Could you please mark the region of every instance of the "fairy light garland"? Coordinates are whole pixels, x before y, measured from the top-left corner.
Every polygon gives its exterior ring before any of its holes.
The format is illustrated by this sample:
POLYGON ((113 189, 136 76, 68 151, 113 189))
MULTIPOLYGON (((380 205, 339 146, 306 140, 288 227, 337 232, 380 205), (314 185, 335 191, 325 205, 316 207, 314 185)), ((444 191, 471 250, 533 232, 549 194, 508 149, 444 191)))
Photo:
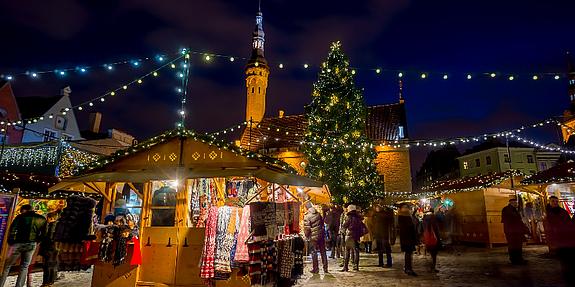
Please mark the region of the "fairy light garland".
POLYGON ((77 174, 96 169, 101 168, 119 159, 147 149, 177 137, 191 138, 191 139, 203 142, 234 153, 239 155, 244 156, 262 161, 267 164, 273 165, 293 174, 297 174, 296 170, 288 164, 281 160, 267 156, 238 147, 231 143, 216 139, 208 135, 201 135, 191 130, 179 128, 159 135, 132 147, 118 151, 107 157, 102 158, 85 166, 79 167, 77 174))
MULTIPOLYGON (((133 86, 138 86, 143 84, 147 78, 157 79, 160 74, 159 72, 170 67, 171 68, 177 62, 187 57, 188 53, 184 53, 170 60, 166 59, 162 65, 128 82, 118 85, 117 87, 89 100, 85 101, 70 108, 66 108, 60 111, 59 114, 64 115, 73 110, 81 111, 85 109, 92 108, 98 104, 104 103, 108 98, 120 95, 133 86)), ((57 114, 51 114, 47 116, 42 115, 37 117, 25 119, 17 121, 6 122, 2 121, 0 123, 1 126, 17 126, 26 123, 30 124, 45 120, 52 120, 57 114)))
MULTIPOLYGON (((478 72, 456 73, 437 71, 423 71, 410 69, 392 68, 387 68, 380 65, 376 65, 371 67, 352 67, 352 73, 356 74, 360 72, 367 73, 377 76, 391 75, 392 77, 403 78, 409 76, 424 81, 435 79, 444 81, 454 79, 472 80, 481 79, 499 79, 507 81, 512 81, 522 78, 532 81, 540 81, 548 79, 557 81, 568 77, 567 73, 563 72, 502 72, 488 71, 478 72)), ((78 65, 78 66, 59 69, 37 71, 33 69, 29 69, 25 72, 13 73, 2 73, 0 77, 11 82, 18 77, 26 76, 37 80, 42 74, 53 74, 61 78, 73 73, 84 75, 93 70, 113 71, 116 66, 125 65, 131 65, 136 69, 140 67, 143 62, 155 60, 162 63, 169 57, 164 54, 160 54, 153 57, 147 57, 128 60, 124 60, 107 64, 91 66, 78 65)), ((210 63, 218 59, 220 59, 229 64, 234 64, 238 59, 245 61, 249 59, 241 56, 187 49, 188 54, 196 56, 206 63, 210 63)), ((306 61, 299 63, 289 63, 277 61, 268 61, 270 67, 279 70, 277 71, 286 70, 291 67, 307 71, 319 66, 310 63, 306 61)))
POLYGON ((162 63, 172 57, 164 54, 158 54, 158 55, 132 59, 128 59, 97 65, 79 65, 72 67, 44 70, 28 69, 24 72, 6 73, 1 74, 0 77, 6 80, 11 81, 21 77, 28 77, 34 79, 39 79, 42 75, 53 74, 61 78, 73 73, 84 76, 85 75, 92 71, 100 70, 109 72, 114 70, 120 66, 131 66, 136 69, 140 67, 145 62, 149 62, 154 61, 162 63))

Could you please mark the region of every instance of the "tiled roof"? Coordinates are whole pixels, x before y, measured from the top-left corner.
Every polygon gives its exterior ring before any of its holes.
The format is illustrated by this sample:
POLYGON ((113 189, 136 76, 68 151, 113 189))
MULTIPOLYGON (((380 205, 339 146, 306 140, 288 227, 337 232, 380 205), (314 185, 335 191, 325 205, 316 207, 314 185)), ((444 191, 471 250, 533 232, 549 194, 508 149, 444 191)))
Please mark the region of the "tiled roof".
POLYGON ((575 182, 575 162, 571 161, 561 164, 559 164, 546 170, 537 173, 526 179, 521 182, 524 184, 534 184, 557 183, 562 183, 575 182))
POLYGON ((63 96, 59 96, 47 97, 37 97, 39 96, 31 97, 18 97, 16 98, 21 115, 21 117, 25 119, 37 117, 41 116, 45 113, 57 103, 63 96))
MULTIPOLYGON (((256 126, 248 126, 244 131, 241 138, 241 143, 242 147, 256 150, 274 148, 296 148, 303 139, 308 124, 305 115, 292 115, 280 117, 265 118, 256 126)), ((400 139, 399 130, 401 125, 403 128, 404 138, 407 138, 407 124, 404 103, 373 106, 367 107, 366 131, 369 138, 375 141, 391 141, 400 139)))

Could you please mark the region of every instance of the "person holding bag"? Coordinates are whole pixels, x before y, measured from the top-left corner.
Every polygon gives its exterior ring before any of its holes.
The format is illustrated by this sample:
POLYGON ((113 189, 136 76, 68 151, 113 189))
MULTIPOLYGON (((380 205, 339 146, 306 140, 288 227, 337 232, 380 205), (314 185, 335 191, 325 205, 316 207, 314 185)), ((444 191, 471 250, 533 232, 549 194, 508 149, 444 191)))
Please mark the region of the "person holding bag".
POLYGON ((359 242, 360 238, 368 232, 366 225, 363 222, 363 220, 357 209, 356 205, 349 205, 346 220, 342 226, 342 229, 345 233, 345 249, 346 249, 344 261, 344 266, 341 272, 347 272, 352 250, 354 255, 354 265, 353 269, 357 271, 359 270, 359 242))
POLYGON ((423 218, 423 238, 426 249, 430 254, 432 260, 430 268, 430 271, 435 273, 439 272, 436 268, 437 258, 438 252, 441 246, 439 228, 437 218, 434 213, 433 208, 429 207, 423 218))

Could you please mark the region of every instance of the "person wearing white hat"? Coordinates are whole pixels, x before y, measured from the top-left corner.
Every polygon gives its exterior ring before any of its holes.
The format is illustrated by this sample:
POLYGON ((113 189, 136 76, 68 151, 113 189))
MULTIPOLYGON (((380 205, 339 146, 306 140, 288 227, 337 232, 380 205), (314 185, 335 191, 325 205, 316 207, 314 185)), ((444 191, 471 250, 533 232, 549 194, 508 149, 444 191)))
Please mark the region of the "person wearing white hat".
POLYGON ((353 269, 357 271, 359 268, 359 241, 361 237, 366 233, 367 229, 362 221, 361 216, 357 210, 357 206, 353 205, 349 205, 347 209, 347 218, 345 222, 342 227, 345 232, 345 247, 346 249, 343 269, 340 271, 345 272, 349 271, 349 262, 351 255, 352 250, 354 255, 353 269))

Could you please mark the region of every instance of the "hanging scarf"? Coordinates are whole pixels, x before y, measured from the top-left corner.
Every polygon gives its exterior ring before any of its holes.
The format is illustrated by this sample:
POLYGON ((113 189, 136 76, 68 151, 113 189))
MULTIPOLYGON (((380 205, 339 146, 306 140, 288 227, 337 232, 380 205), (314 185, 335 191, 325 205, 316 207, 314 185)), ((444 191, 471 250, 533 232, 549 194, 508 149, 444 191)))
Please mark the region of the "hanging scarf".
MULTIPOLYGON (((241 219, 241 215, 239 211, 239 208, 237 208, 236 211, 235 231, 233 244, 231 249, 231 253, 230 260, 232 269, 233 268, 238 266, 236 263, 235 259, 237 247, 238 238, 238 234, 240 229, 241 219)), ((243 214, 243 209, 242 212, 243 214)))
POLYGON ((236 249, 234 260, 240 263, 247 263, 249 260, 249 255, 247 242, 249 238, 250 230, 250 206, 246 205, 243 209, 241 219, 241 224, 239 229, 238 234, 236 249))
POLYGON ((216 237, 216 245, 215 260, 214 265, 216 271, 225 273, 229 267, 229 260, 231 245, 233 242, 230 243, 230 247, 227 247, 227 233, 232 211, 229 206, 224 206, 218 209, 218 217, 216 237))
POLYGON ((213 278, 215 274, 214 265, 215 256, 216 240, 216 236, 218 217, 218 209, 216 206, 212 206, 209 211, 206 227, 205 234, 205 240, 204 247, 200 269, 200 274, 201 278, 208 279, 213 278))

